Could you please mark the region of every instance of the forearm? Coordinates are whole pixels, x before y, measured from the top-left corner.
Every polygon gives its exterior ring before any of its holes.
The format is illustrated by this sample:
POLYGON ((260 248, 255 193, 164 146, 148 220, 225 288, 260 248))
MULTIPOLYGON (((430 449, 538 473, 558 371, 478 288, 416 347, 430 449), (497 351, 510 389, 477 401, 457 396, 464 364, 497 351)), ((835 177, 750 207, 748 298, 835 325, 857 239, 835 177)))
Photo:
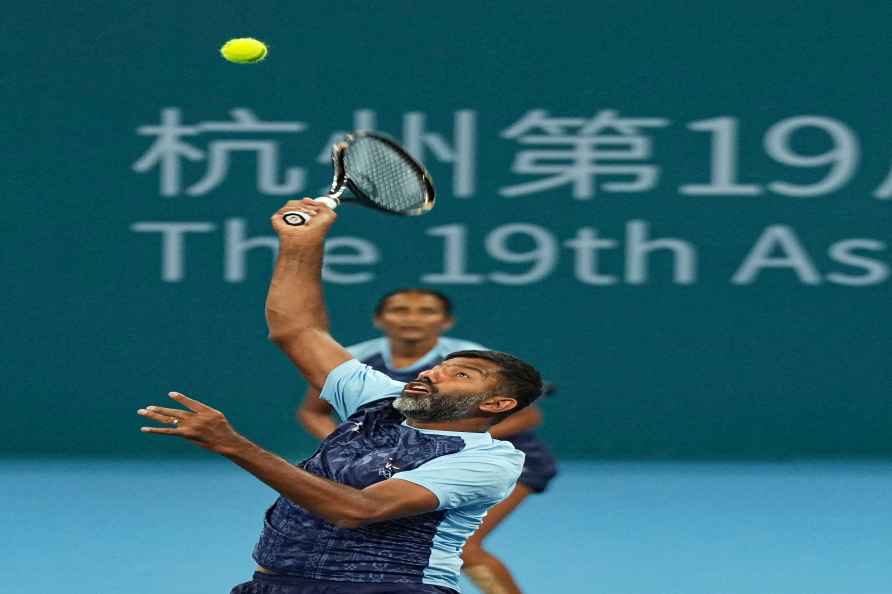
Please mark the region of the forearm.
POLYGON ((338 365, 350 359, 351 355, 330 336, 321 280, 323 245, 321 240, 313 244, 297 245, 282 242, 267 296, 266 313, 270 339, 288 356, 314 388, 321 389, 329 372, 338 365))
POLYGON ((301 408, 297 412, 298 419, 302 426, 313 435, 322 440, 335 430, 337 426, 329 413, 313 411, 301 408))
POLYGON ((277 258, 266 301, 266 315, 270 339, 276 343, 307 329, 328 330, 328 319, 324 302, 321 278, 322 261, 324 249, 321 242, 317 245, 302 246, 298 249, 282 247, 277 258))
POLYGON ((171 392, 170 396, 189 410, 163 407, 152 405, 137 411, 139 415, 168 425, 168 427, 141 427, 142 432, 178 436, 226 457, 246 470, 287 498, 311 513, 340 527, 355 528, 365 524, 434 511, 439 503, 435 494, 424 487, 400 480, 385 480, 374 483, 361 490, 314 475, 259 447, 235 431, 222 412, 177 392, 171 392))
POLYGON ((333 408, 329 403, 321 399, 320 390, 310 385, 306 391, 297 412, 297 419, 300 424, 312 434, 320 439, 323 439, 333 432, 337 426, 332 417, 333 408))
POLYGON ((241 438, 238 445, 221 453, 288 499, 313 514, 340 527, 359 527, 374 513, 370 508, 373 504, 363 491, 325 479, 303 470, 276 455, 261 448, 245 438, 241 438))

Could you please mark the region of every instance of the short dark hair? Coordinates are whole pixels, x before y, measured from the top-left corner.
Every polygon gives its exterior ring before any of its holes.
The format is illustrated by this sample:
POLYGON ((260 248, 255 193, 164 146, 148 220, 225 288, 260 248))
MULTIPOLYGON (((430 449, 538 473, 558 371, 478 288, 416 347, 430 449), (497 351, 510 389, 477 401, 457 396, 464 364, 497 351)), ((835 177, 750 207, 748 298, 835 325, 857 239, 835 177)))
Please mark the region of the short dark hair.
POLYGON ((381 315, 386 305, 387 300, 396 295, 409 293, 414 294, 421 294, 430 295, 438 299, 442 304, 445 315, 452 317, 453 305, 450 299, 444 294, 435 290, 423 288, 408 287, 410 288, 400 288, 389 292, 379 298, 374 311, 375 316, 381 315))
POLYGON ((510 411, 494 416, 494 423, 501 421, 506 417, 527 407, 540 397, 543 391, 543 381, 541 375, 535 367, 512 355, 503 352, 487 350, 464 350, 451 353, 444 358, 447 360, 460 357, 482 359, 490 361, 498 365, 500 369, 501 381, 499 385, 499 390, 515 398, 518 403, 516 407, 510 411))

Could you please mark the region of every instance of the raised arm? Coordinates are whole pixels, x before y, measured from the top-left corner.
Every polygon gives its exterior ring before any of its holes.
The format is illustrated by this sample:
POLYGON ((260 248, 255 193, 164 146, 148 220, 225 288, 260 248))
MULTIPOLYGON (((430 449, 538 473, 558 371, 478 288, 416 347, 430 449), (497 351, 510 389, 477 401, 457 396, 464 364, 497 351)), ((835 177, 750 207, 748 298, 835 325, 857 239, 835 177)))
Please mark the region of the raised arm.
POLYGON ((289 201, 272 216, 272 225, 279 238, 279 251, 266 301, 266 317, 269 330, 269 339, 277 345, 299 369, 312 387, 320 391, 331 369, 353 357, 329 335, 328 319, 323 297, 321 273, 325 237, 336 217, 333 210, 309 198, 289 201), (282 214, 290 210, 309 212, 312 216, 307 224, 298 227, 287 225, 282 219, 282 214))

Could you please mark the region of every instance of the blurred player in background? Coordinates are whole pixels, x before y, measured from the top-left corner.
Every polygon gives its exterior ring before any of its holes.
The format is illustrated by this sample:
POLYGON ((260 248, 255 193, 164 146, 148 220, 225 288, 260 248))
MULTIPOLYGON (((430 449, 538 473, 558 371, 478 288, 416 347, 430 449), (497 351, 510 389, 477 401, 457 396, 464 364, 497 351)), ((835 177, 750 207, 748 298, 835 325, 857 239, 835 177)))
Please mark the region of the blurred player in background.
MULTIPOLYGON (((406 288, 391 292, 380 298, 374 311, 373 325, 385 335, 346 348, 357 360, 399 381, 410 382, 419 374, 442 362, 449 353, 464 350, 487 350, 483 346, 469 341, 443 336, 455 323, 450 299, 442 293, 424 288, 406 288)), ((481 527, 467 542, 463 550, 463 572, 486 594, 521 594, 520 590, 506 566, 483 546, 484 540, 530 493, 542 493, 556 473, 555 460, 533 430, 542 423, 542 413, 533 404, 492 427, 489 431, 494 438, 509 441, 526 454, 523 472, 515 488, 507 498, 489 511, 481 527)), ((310 386, 297 412, 298 421, 311 433, 322 440, 331 434, 337 426, 332 417, 333 407, 320 398, 318 391, 310 386)))

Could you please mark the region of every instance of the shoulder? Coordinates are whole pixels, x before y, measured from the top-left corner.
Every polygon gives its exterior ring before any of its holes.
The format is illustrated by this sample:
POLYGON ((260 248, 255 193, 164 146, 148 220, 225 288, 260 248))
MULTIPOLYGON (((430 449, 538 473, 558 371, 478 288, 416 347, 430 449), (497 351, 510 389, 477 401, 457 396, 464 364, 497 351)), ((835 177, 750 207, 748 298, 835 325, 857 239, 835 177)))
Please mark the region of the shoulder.
POLYGON ((439 500, 438 509, 454 509, 470 506, 491 506, 508 496, 522 473, 524 454, 516 449, 509 443, 491 439, 479 441, 475 439, 460 451, 440 456, 428 461, 413 469, 398 473, 393 478, 413 482, 430 490, 439 500))
POLYGON ((490 350, 478 343, 458 338, 448 337, 441 337, 439 340, 439 345, 444 355, 454 352, 464 350, 490 350))
POLYGON ((480 470, 484 469, 502 475, 511 480, 520 474, 524 463, 525 453, 515 448, 511 442, 492 439, 489 443, 471 445, 458 452, 444 456, 442 462, 447 465, 453 465, 461 468, 468 467, 480 470))
POLYGON ((331 370, 320 393, 320 398, 330 403, 342 419, 346 419, 362 405, 372 401, 393 396, 398 396, 404 386, 402 382, 396 381, 355 359, 350 359, 331 370))
POLYGON ((329 388, 333 389, 348 386, 358 386, 392 392, 397 395, 402 389, 405 383, 395 380, 357 359, 353 358, 344 362, 332 369, 327 377, 323 391, 329 388))
POLYGON ((490 459, 507 467, 515 467, 519 469, 524 465, 525 454, 514 446, 511 442, 502 440, 493 439, 490 444, 478 446, 466 449, 467 455, 478 456, 482 459, 490 459))
POLYGON ((364 341, 347 347, 347 351, 357 359, 361 361, 371 356, 382 353, 386 348, 386 338, 380 337, 364 341))

